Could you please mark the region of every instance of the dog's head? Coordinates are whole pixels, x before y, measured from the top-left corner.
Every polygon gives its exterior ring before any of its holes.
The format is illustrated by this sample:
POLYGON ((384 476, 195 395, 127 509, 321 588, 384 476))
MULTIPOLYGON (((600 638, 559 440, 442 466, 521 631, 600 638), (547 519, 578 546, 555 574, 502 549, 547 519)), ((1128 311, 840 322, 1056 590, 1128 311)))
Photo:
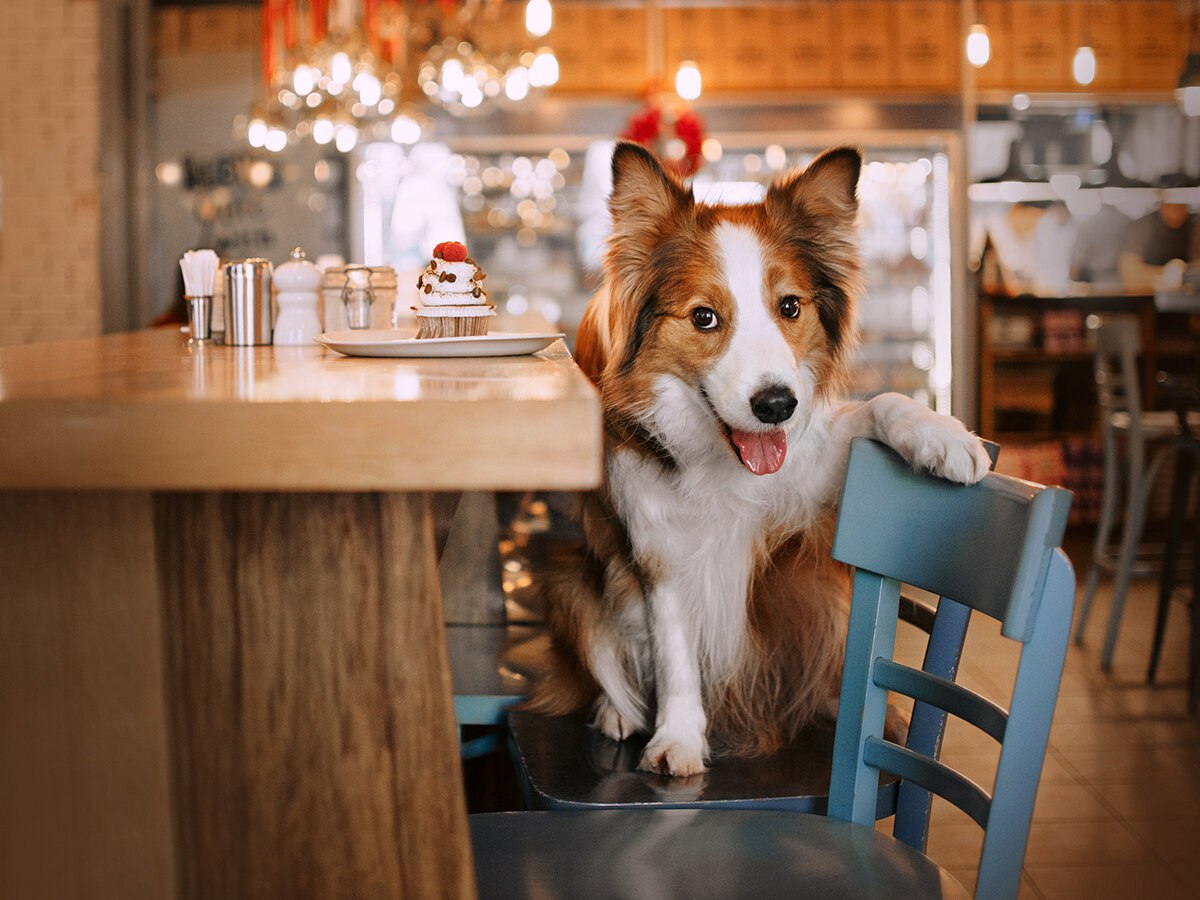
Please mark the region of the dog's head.
POLYGON ((612 233, 607 261, 608 301, 590 308, 579 334, 578 355, 584 368, 602 385, 608 418, 650 442, 670 440, 650 420, 664 383, 684 391, 711 416, 713 440, 727 442, 734 456, 756 475, 776 472, 783 463, 788 433, 803 427, 813 404, 834 389, 843 376, 846 356, 853 342, 855 300, 860 288, 854 227, 861 156, 854 148, 837 148, 820 155, 807 169, 778 178, 761 203, 745 206, 695 204, 691 192, 637 144, 620 143, 613 156, 612 233))

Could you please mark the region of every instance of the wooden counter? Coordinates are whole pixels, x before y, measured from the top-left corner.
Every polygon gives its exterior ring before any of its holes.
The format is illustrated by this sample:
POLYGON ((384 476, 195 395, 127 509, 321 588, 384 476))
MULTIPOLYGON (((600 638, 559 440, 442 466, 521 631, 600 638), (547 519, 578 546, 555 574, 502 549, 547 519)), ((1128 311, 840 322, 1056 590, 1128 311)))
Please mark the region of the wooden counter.
POLYGON ((408 490, 548 488, 570 489, 594 485, 599 477, 599 423, 595 393, 559 343, 534 357, 417 360, 348 358, 320 348, 191 345, 176 331, 161 329, 90 340, 0 348, 0 487, 29 488, 323 490, 408 490))
POLYGON ((0 841, 0 896, 73 898, 473 897, 474 887, 437 575, 432 490, 589 487, 598 481, 601 463, 598 398, 560 345, 537 357, 465 360, 347 359, 319 349, 190 347, 177 332, 157 331, 75 342, 0 348, 0 841))

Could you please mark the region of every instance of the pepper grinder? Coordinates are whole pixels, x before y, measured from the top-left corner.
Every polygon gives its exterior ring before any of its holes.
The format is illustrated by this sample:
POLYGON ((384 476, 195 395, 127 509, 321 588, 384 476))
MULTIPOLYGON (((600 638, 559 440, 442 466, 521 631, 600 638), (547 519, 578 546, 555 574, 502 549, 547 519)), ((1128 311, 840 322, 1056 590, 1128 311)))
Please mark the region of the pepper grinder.
POLYGON ((277 297, 279 314, 274 331, 274 344, 279 345, 311 345, 322 330, 318 307, 321 272, 317 266, 305 259, 305 253, 299 246, 291 252, 289 260, 274 270, 274 282, 278 292, 277 297))

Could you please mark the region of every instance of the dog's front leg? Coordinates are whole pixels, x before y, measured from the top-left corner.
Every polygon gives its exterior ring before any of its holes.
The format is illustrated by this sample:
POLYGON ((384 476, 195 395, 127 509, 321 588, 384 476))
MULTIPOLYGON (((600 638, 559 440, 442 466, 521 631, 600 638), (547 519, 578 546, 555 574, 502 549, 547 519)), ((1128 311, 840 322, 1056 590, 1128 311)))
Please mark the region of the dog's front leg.
POLYGON ((643 770, 680 777, 692 776, 705 772, 708 747, 706 736, 707 720, 703 705, 698 658, 684 619, 679 588, 666 581, 655 586, 648 597, 655 664, 657 707, 655 732, 644 752, 639 767, 643 770))
POLYGON ((898 393, 885 393, 860 404, 848 405, 839 411, 835 426, 844 448, 848 448, 850 439, 857 436, 874 437, 889 445, 903 456, 914 468, 926 470, 942 478, 965 484, 972 484, 983 478, 989 470, 990 460, 979 439, 954 418, 937 413, 918 401, 898 393))

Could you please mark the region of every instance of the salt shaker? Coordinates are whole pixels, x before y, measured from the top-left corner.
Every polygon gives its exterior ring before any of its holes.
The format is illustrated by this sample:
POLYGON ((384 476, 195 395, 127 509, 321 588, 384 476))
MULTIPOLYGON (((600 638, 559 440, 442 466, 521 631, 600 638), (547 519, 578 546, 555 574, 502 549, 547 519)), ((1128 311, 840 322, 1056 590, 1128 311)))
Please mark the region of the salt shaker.
POLYGON ((279 345, 311 345, 322 330, 318 309, 321 272, 317 266, 305 259, 305 253, 299 246, 291 252, 289 261, 274 269, 274 281, 277 291, 279 314, 274 330, 274 344, 279 345))

